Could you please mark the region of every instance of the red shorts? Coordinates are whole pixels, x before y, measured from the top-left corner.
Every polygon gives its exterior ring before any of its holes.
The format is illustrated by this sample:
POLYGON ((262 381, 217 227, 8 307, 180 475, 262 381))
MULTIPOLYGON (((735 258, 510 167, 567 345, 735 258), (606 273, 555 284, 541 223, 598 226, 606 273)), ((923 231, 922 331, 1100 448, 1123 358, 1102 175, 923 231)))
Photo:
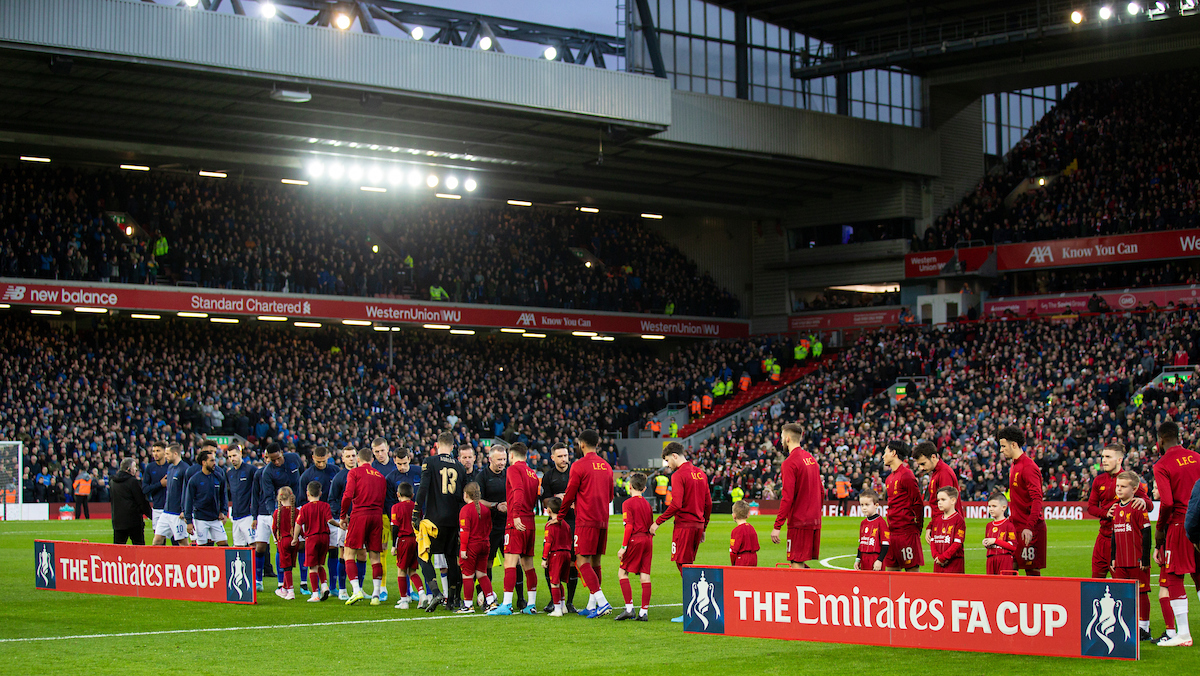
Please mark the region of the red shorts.
POLYGON ((396 545, 396 561, 397 567, 400 571, 406 572, 418 567, 417 544, 415 535, 405 535, 397 538, 396 545))
POLYGON ((1093 549, 1091 567, 1091 577, 1098 579, 1105 579, 1109 574, 1111 570, 1111 535, 1098 534, 1093 549))
POLYGON ((324 564, 329 550, 329 534, 321 534, 319 535, 306 536, 304 543, 304 547, 306 560, 306 564, 309 568, 318 567, 324 564))
POLYGON ((908 533, 899 533, 892 531, 887 555, 884 560, 884 568, 897 568, 906 570, 919 567, 924 564, 923 551, 920 540, 920 533, 916 531, 908 533))
POLYGON ((859 553, 859 570, 868 571, 873 571, 875 562, 880 561, 878 553, 859 553))
POLYGON ((532 517, 519 517, 527 530, 521 531, 512 526, 506 526, 504 533, 504 542, 503 553, 508 554, 514 554, 523 557, 533 557, 535 552, 535 544, 536 528, 532 517))
POLYGON ((1113 579, 1118 580, 1134 580, 1138 582, 1139 593, 1148 593, 1150 590, 1150 572, 1139 567, 1118 567, 1110 569, 1113 575, 1113 579))
POLYGON ((488 569, 489 558, 487 548, 485 547, 477 552, 460 548, 458 561, 460 570, 464 576, 469 578, 473 572, 486 572, 488 569))
POLYGON ((627 546, 624 556, 619 563, 619 568, 631 574, 651 574, 653 551, 653 538, 647 534, 636 534, 631 537, 630 542, 627 546))
POLYGON ((820 528, 789 528, 786 535, 786 551, 787 561, 791 562, 800 563, 819 558, 820 542, 820 528))
POLYGON ((1166 572, 1180 576, 1196 572, 1195 546, 1188 540, 1182 523, 1172 523, 1167 527, 1161 568, 1166 572))
POLYGON ((705 532, 701 525, 681 524, 676 522, 673 529, 671 547, 671 560, 680 565, 694 564, 700 542, 705 532))
POLYGON ((1027 545, 1024 544, 1023 536, 1019 530, 1016 534, 1018 545, 1016 564, 1019 569, 1033 569, 1040 570, 1046 568, 1047 552, 1047 534, 1045 520, 1039 520, 1034 524, 1032 541, 1027 545))
POLYGON ((943 566, 934 563, 933 573, 965 573, 965 559, 960 557, 947 561, 947 565, 943 566))
POLYGON ((595 528, 577 524, 573 540, 575 553, 579 556, 593 556, 605 554, 607 541, 607 528, 595 528))
POLYGON ((360 514, 360 512, 352 512, 346 533, 345 548, 378 552, 382 551, 382 517, 378 514, 360 514))
POLYGON ((571 554, 567 551, 554 551, 551 555, 547 562, 547 573, 550 585, 555 586, 560 584, 569 577, 569 573, 571 564, 571 554))
POLYGON ((991 575, 1015 574, 1016 569, 1013 557, 1006 553, 988 556, 986 562, 986 574, 991 575))
POLYGON ((744 552, 734 555, 731 554, 731 558, 733 558, 732 565, 742 567, 757 567, 757 552, 744 552))
POLYGON ((295 565, 295 556, 294 541, 289 537, 285 537, 277 540, 277 549, 279 557, 279 567, 284 570, 291 570, 295 565))

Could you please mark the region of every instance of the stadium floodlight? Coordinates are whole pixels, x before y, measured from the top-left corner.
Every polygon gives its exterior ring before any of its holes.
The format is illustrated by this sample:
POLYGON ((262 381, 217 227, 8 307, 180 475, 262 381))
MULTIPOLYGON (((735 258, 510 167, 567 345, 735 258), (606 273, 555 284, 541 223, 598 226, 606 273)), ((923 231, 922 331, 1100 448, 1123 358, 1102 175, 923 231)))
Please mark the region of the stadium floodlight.
POLYGON ((595 341, 611 342, 615 340, 615 337, 611 336, 594 336, 589 339, 595 341))
POLYGON ((1127 13, 1132 16, 1137 15, 1141 11, 1141 7, 1138 3, 1134 2, 1130 2, 1127 6, 1127 13))
POLYGON ((375 245, 372 245, 372 252, 376 254, 380 253, 379 252, 379 247, 376 243, 375 245))
POLYGON ((360 186, 360 190, 363 191, 377 193, 386 193, 388 189, 374 186, 360 186))
POLYGON ((582 337, 593 337, 599 335, 595 332, 589 331, 573 331, 572 334, 573 336, 582 337))
POLYGON ((1071 12, 1070 19, 1072 23, 1078 25, 1082 23, 1084 16, 1082 12, 1077 10, 1071 12))
POLYGON ((184 0, 185 4, 189 7, 195 7, 199 2, 199 0, 184 0))
POLYGON ((260 6, 260 12, 263 17, 267 19, 271 19, 275 17, 277 12, 276 8, 272 2, 263 2, 260 6))
POLYGON ((412 170, 408 175, 408 185, 413 188, 417 187, 421 184, 422 180, 422 174, 416 170, 412 170))
POLYGON ((420 26, 415 26, 409 33, 410 37, 414 40, 420 41, 424 35, 424 29, 420 26))
POLYGON ((359 326, 369 326, 373 323, 371 321, 363 320, 344 319, 342 322, 344 325, 359 326))
POLYGON ((447 189, 452 190, 457 189, 458 185, 458 179, 454 176, 448 176, 445 181, 445 185, 447 189))
POLYGON ((435 188, 438 184, 439 180, 435 174, 429 174, 426 180, 426 185, 431 188, 435 188))
POLYGON ((404 178, 402 170, 397 167, 393 167, 388 174, 388 182, 394 186, 398 186, 402 183, 404 178))
POLYGON ((511 200, 506 200, 508 205, 524 207, 532 207, 532 202, 521 200, 511 200))
POLYGON ((456 194, 442 193, 435 193, 435 197, 437 198, 455 200, 461 200, 461 195, 456 194))
POLYGON ((207 318, 209 314, 202 312, 198 312, 182 311, 177 313, 177 316, 181 317, 190 318, 207 318))
POLYGON ((198 175, 203 177, 223 179, 227 178, 227 173, 215 171, 199 170, 198 175))
POLYGON ((12 306, 10 304, 4 303, 5 304, 0 304, 0 309, 8 309, 12 306))
POLYGON ((131 319, 146 320, 157 320, 161 319, 161 315, 155 314, 133 313, 129 315, 131 319))
POLYGON ((1043 187, 1046 183, 1046 179, 1043 177, 1039 177, 1038 181, 1038 185, 1043 187))
POLYGON ((547 60, 556 60, 558 55, 557 49, 553 46, 548 46, 543 52, 543 57, 547 60))
POLYGON ((323 163, 318 160, 314 160, 308 164, 308 171, 311 177, 315 178, 319 178, 324 174, 325 168, 323 163))
POLYGON ((149 171, 151 167, 144 165, 122 164, 118 168, 125 170, 138 171, 149 171))
POLYGON ((333 180, 340 180, 346 172, 345 168, 340 162, 335 162, 329 166, 329 177, 333 180))
POLYGON ((490 50, 493 44, 492 39, 488 36, 484 36, 479 40, 479 45, 480 49, 486 51, 490 50))
POLYGON ((592 263, 591 261, 587 261, 584 263, 586 268, 591 268, 593 264, 592 263))
POLYGON ((374 325, 373 330, 379 332, 387 332, 390 330, 389 327, 385 326, 375 326, 374 325))
POLYGON ((27 156, 23 155, 18 158, 22 161, 40 163, 50 163, 51 159, 46 157, 34 156, 27 156))
POLYGON ((376 166, 372 166, 367 172, 367 177, 369 182, 377 184, 383 181, 383 174, 382 169, 376 166))
POLYGON ((422 328, 433 330, 449 330, 452 328, 450 325, 436 324, 424 324, 422 328))
POLYGON ((291 185, 301 186, 305 186, 309 185, 309 182, 304 180, 284 178, 280 180, 282 184, 291 185))
POLYGON ((274 322, 286 322, 288 317, 280 316, 274 316, 264 315, 262 316, 257 316, 257 321, 274 322))
POLYGON ((346 30, 350 28, 352 20, 347 14, 342 13, 338 13, 335 18, 334 23, 337 28, 341 30, 346 30))
POLYGON ((133 227, 128 225, 127 225, 124 230, 125 235, 131 237, 133 234, 133 227))
POLYGON ((477 187, 477 183, 473 178, 469 178, 465 180, 463 185, 466 191, 473 192, 477 187))
POLYGON ((1107 6, 1102 6, 1099 11, 1099 18, 1102 20, 1107 20, 1111 18, 1113 14, 1111 7, 1107 6))
POLYGON ((664 340, 666 336, 658 334, 642 334, 641 337, 647 340, 664 340))
POLYGON ((599 213, 599 209, 594 207, 581 206, 577 208, 580 212, 589 213, 596 214, 594 213, 599 213))
POLYGON ((44 315, 61 315, 63 311, 54 309, 35 309, 31 310, 31 314, 44 315))
POLYGON ((109 311, 105 308, 83 307, 75 307, 74 311, 78 313, 105 314, 109 311))
POLYGON ((320 323, 312 322, 306 322, 298 321, 293 323, 294 327, 307 328, 319 328, 322 326, 320 323))
POLYGON ((526 329, 516 328, 501 328, 499 332, 505 333, 518 334, 522 334, 526 332, 526 329))
POLYGON ((528 332, 521 335, 526 338, 530 338, 541 339, 546 337, 546 334, 542 333, 530 333, 528 332))
POLYGON ((347 170, 346 174, 349 180, 354 181, 358 181, 362 178, 363 172, 361 167, 357 165, 351 165, 347 170))
POLYGON ((451 329, 449 333, 456 335, 474 335, 476 331, 468 329, 451 329))
POLYGON ((664 215, 659 214, 651 213, 643 213, 639 215, 643 218, 654 220, 662 220, 664 215))
POLYGON ((210 317, 209 319, 211 323, 232 324, 236 324, 240 323, 240 320, 236 318, 222 317, 210 317))

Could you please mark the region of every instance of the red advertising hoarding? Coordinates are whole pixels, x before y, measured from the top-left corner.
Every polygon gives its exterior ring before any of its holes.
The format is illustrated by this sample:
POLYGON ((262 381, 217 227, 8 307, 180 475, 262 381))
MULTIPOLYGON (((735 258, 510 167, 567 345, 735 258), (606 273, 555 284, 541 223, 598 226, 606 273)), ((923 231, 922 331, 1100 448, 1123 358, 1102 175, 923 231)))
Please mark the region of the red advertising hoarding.
POLYGON ((268 315, 300 320, 361 320, 393 324, 418 324, 431 323, 455 326, 575 331, 584 330, 606 333, 657 334, 681 337, 712 338, 736 338, 749 336, 749 322, 745 320, 686 317, 503 306, 433 303, 406 300, 293 294, 173 287, 67 282, 45 283, 39 280, 0 279, 0 303, 63 307, 83 306, 116 309, 169 312, 187 311, 231 315, 268 315))
MULTIPOLYGON (((1069 311, 1080 313, 1087 311, 1087 304, 1093 292, 1036 296, 988 301, 983 304, 983 316, 1001 316, 1010 311, 1023 317, 1031 312, 1039 315, 1064 313, 1069 311)), ((1193 305, 1200 302, 1200 285, 1143 290, 1095 291, 1114 311, 1131 310, 1141 305, 1148 306, 1151 302, 1162 308, 1173 302, 1193 305)))
POLYGON ((789 331, 810 331, 840 329, 869 328, 899 324, 900 309, 896 308, 875 310, 852 310, 822 313, 806 313, 789 317, 789 331))
MULTIPOLYGON (((1075 520, 1096 519, 1087 512, 1088 502, 1044 502, 1044 520, 1075 520)), ((844 516, 855 517, 863 517, 859 503, 855 500, 848 503, 848 514, 841 514, 840 503, 836 501, 824 501, 822 507, 822 515, 828 517, 844 516)), ((779 500, 761 500, 751 502, 751 515, 773 515, 778 513, 779 500)), ((973 519, 983 519, 988 518, 986 502, 963 502, 964 518, 973 519)), ((924 519, 932 518, 931 507, 924 505, 924 519)), ((887 513, 887 505, 879 505, 879 514, 886 517, 887 513)), ((1152 520, 1156 514, 1157 502, 1153 505, 1152 520)))
POLYGON ((1137 581, 1034 577, 899 573, 748 567, 687 567, 683 571, 684 630, 688 633, 1026 655, 1128 659, 1139 658, 1137 581))
POLYGON ((256 603, 256 593, 253 550, 248 548, 186 547, 162 547, 37 540, 34 547, 35 585, 36 589, 132 597, 247 604, 256 603))

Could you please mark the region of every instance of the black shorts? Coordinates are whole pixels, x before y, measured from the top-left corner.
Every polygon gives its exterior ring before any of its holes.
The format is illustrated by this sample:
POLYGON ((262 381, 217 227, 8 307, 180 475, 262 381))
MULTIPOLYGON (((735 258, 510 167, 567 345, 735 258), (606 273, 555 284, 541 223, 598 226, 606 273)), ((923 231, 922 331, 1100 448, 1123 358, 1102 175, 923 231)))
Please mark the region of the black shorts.
POLYGON ((430 554, 436 554, 447 555, 451 557, 457 558, 458 554, 457 542, 458 540, 458 531, 455 524, 451 523, 444 526, 438 523, 438 535, 430 540, 430 554))
POLYGON ((502 552, 504 544, 504 529, 497 530, 493 529, 490 533, 489 538, 489 543, 488 560, 489 566, 496 556, 498 552, 502 552))

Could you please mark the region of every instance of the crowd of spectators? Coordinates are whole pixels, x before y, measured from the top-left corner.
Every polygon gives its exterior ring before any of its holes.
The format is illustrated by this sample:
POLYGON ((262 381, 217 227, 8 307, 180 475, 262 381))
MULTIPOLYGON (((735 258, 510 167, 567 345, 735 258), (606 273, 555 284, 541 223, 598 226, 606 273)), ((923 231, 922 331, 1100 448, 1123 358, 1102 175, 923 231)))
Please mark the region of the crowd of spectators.
MULTIPOLYGON (((767 351, 784 349, 764 339, 697 341, 668 346, 657 343, 605 343, 576 338, 525 339, 504 334, 464 337, 422 330, 393 333, 393 363, 388 368, 388 338, 373 331, 340 327, 309 330, 272 326, 231 327, 178 319, 150 323, 113 317, 102 318, 91 328, 77 331, 53 327, 28 315, 6 312, 0 320, 0 439, 21 440, 27 450, 25 486, 32 502, 67 499, 79 471, 93 474, 94 498, 101 500, 122 456, 146 462, 151 441, 180 442, 191 453, 205 434, 237 434, 249 441, 251 459, 271 440, 293 447, 306 458, 314 445, 362 445, 378 435, 422 458, 439 432, 451 429, 459 442, 480 446, 492 439, 529 444, 535 468, 549 463, 547 447, 557 441, 572 442, 583 429, 594 428, 611 437, 650 412, 709 390, 713 379, 722 369, 753 368, 767 351)), ((614 447, 607 441, 602 451, 617 465, 614 447)))
POLYGON ((1200 407, 1196 378, 1146 387, 1163 365, 1196 364, 1200 355, 1195 337, 1200 310, 1184 308, 1169 312, 1113 314, 1062 321, 1020 320, 950 324, 941 329, 917 327, 866 332, 834 358, 782 395, 750 411, 749 417, 701 444, 695 453, 697 465, 710 474, 719 495, 740 485, 752 499, 777 499, 779 490, 778 470, 784 456, 777 439, 781 423, 797 421, 809 427, 807 446, 820 461, 830 500, 839 475, 851 481, 856 493, 868 487, 881 492, 885 475, 881 452, 888 440, 898 438, 911 445, 923 438, 933 440, 959 478, 966 500, 983 500, 995 486, 1007 487, 1008 464, 1001 456, 994 436, 1001 427, 1014 423, 1025 430, 1030 453, 1042 469, 1048 500, 1086 500, 1103 445, 1118 440, 1128 448, 1127 466, 1152 482, 1151 463, 1157 458, 1154 429, 1168 417, 1180 423, 1189 442, 1194 438, 1200 407), (884 390, 902 376, 927 379, 908 388, 907 396, 894 406, 884 390))
POLYGON ((464 203, 428 205, 397 203, 372 194, 341 195, 250 181, 203 179, 159 172, 123 172, 23 164, 0 166, 0 272, 3 276, 141 284, 178 283, 200 287, 361 296, 400 296, 460 302, 727 317, 739 316, 739 303, 674 247, 635 218, 552 209, 474 206, 464 203), (139 225, 129 237, 105 214, 127 212, 139 225))
POLYGON ((1138 289, 1196 284, 1200 282, 1200 262, 1193 260, 1168 262, 1149 262, 1121 265, 1109 265, 1075 269, 1010 273, 1003 275, 992 287, 989 293, 990 297, 1004 297, 1016 295, 1071 293, 1117 289, 1138 289))
POLYGON ((1196 197, 1200 192, 1200 138, 1192 121, 1200 117, 1200 69, 1185 69, 1156 74, 1081 83, 1039 121, 1010 152, 1001 168, 987 175, 965 199, 937 220, 914 245, 923 250, 947 249, 959 242, 982 241, 988 244, 1108 235, 1162 230, 1194 228, 1199 224, 1196 197), (1023 193, 1006 209, 1004 199, 1023 179, 1037 177, 1052 178, 1046 187, 1023 193))
POLYGON ((900 301, 900 295, 898 291, 881 293, 869 292, 861 292, 831 289, 812 292, 792 292, 792 312, 815 311, 837 309, 862 308, 897 305, 900 301))

